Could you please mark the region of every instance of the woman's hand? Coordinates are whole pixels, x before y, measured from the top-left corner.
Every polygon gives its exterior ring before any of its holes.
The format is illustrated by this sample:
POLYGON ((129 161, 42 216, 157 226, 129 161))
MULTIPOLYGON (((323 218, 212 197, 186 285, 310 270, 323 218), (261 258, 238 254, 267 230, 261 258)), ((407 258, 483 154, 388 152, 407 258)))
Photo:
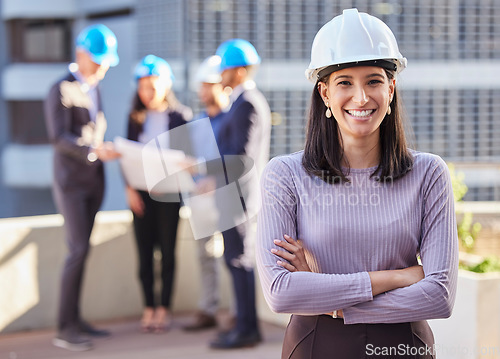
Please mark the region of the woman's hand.
POLYGON ((215 191, 216 187, 216 179, 210 176, 209 177, 205 177, 198 180, 196 184, 196 193, 199 194, 204 194, 206 193, 215 191))
MULTIPOLYGON (((341 310, 337 310, 336 313, 336 317, 339 318, 344 318, 343 313, 344 312, 340 309, 341 310)), ((326 313, 326 315, 330 316, 334 316, 333 315, 334 312, 328 312, 330 313, 326 313)))
MULTIPOLYGON (((300 240, 295 240, 288 235, 284 235, 284 240, 274 240, 274 243, 285 250, 270 249, 272 253, 288 261, 289 263, 282 261, 278 261, 277 264, 292 272, 300 271, 304 271, 311 272, 306 260, 304 250, 302 244, 300 240)), ((339 318, 343 318, 343 310, 337 310, 335 315, 339 318)), ((326 313, 326 315, 332 316, 333 312, 329 312, 331 313, 326 313)))
POLYGON ((399 270, 399 271, 402 276, 403 286, 408 286, 416 283, 423 279, 425 276, 423 269, 423 267, 419 265, 415 265, 415 266, 410 267, 399 270))
POLYGON ((188 156, 186 156, 186 157, 178 161, 177 164, 181 170, 186 171, 192 175, 194 175, 198 174, 197 160, 195 158, 188 156))
POLYGON ((274 240, 274 243, 285 250, 271 249, 272 253, 285 260, 289 262, 288 263, 284 261, 278 261, 277 264, 283 267, 291 272, 300 271, 306 271, 311 272, 306 260, 304 250, 300 240, 295 240, 288 235, 284 235, 284 240, 274 240))
POLYGON ((139 217, 143 217, 144 213, 144 203, 140 195, 136 190, 132 188, 127 186, 126 189, 127 202, 129 206, 133 213, 139 217))
POLYGON ((395 270, 387 270, 371 272, 367 273, 369 274, 372 286, 372 292, 373 296, 395 289, 409 286, 418 282, 425 277, 423 267, 418 265, 406 268, 395 270))
POLYGON ((94 150, 97 156, 97 158, 104 162, 110 161, 118 158, 121 157, 121 154, 115 150, 114 146, 112 142, 105 142, 101 144, 96 148, 94 150))

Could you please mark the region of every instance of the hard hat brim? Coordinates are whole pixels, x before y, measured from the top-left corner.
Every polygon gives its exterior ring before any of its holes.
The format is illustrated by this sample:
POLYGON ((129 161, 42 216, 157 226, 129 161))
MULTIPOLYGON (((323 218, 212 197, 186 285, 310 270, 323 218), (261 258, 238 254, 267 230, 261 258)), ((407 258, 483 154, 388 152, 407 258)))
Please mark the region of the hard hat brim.
POLYGON ((404 69, 407 67, 407 59, 403 57, 399 59, 379 59, 359 61, 331 65, 318 68, 310 68, 306 69, 305 74, 306 78, 311 82, 315 84, 318 79, 322 78, 332 72, 340 70, 345 68, 359 66, 376 66, 385 68, 395 71, 396 73, 400 73, 404 69), (325 70, 331 68, 335 68, 329 72, 325 71, 325 70), (389 62, 386 67, 384 62, 389 62))
POLYGON ((374 66, 383 68, 392 71, 397 71, 397 65, 394 60, 389 60, 383 59, 385 60, 375 60, 359 61, 348 63, 333 65, 331 65, 318 71, 317 76, 318 80, 336 71, 344 69, 353 67, 370 66, 374 66))
POLYGON ((90 55, 93 62, 97 64, 101 65, 104 63, 106 63, 111 67, 117 66, 119 63, 119 57, 117 54, 113 54, 95 55, 89 52, 90 55))

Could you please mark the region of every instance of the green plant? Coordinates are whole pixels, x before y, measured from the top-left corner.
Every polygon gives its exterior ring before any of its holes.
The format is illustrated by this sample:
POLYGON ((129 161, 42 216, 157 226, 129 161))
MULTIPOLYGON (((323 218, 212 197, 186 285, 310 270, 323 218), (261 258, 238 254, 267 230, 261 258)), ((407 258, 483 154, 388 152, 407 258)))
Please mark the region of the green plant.
POLYGON ((489 257, 485 258, 480 262, 476 264, 469 264, 461 263, 459 268, 463 269, 478 273, 495 272, 500 272, 500 260, 498 257, 492 256, 493 257, 489 257))
MULTIPOLYGON (((481 224, 477 222, 473 222, 473 215, 469 212, 461 212, 457 208, 456 214, 461 217, 460 221, 457 224, 458 237, 463 248, 468 252, 472 252, 474 249, 476 239, 481 229, 481 224)), ((464 173, 457 173, 453 164, 448 164, 450 172, 456 208, 458 202, 461 202, 468 190, 468 188, 464 181, 464 173)))

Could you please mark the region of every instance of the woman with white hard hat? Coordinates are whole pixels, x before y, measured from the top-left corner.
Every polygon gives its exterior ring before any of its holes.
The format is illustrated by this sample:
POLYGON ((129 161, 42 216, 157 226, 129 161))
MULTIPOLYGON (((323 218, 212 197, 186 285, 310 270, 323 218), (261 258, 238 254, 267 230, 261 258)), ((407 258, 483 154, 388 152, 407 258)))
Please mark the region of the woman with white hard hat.
POLYGON ((396 75, 406 67, 406 60, 400 53, 393 33, 380 19, 349 8, 323 26, 317 33, 312 46, 311 62, 305 74, 314 85, 308 119, 305 150, 290 155, 274 158, 266 167, 261 180, 262 204, 258 225, 257 262, 266 300, 273 311, 293 314, 285 335, 282 358, 363 358, 372 357, 431 358, 434 354, 434 339, 426 319, 450 317, 456 293, 458 253, 453 194, 447 166, 439 156, 407 149, 403 126, 403 114, 396 85, 396 75))
MULTIPOLYGON (((178 193, 169 194, 172 198, 165 198, 161 201, 154 200, 147 191, 136 189, 127 184, 126 189, 127 202, 133 214, 135 235, 137 244, 139 264, 139 277, 143 296, 144 308, 141 323, 141 330, 145 332, 161 332, 168 329, 171 319, 171 301, 173 286, 175 263, 175 249, 180 205, 178 193), (154 287, 154 250, 158 246, 162 253, 161 266, 161 294, 159 303, 155 300, 154 287)), ((170 130, 185 124, 192 118, 192 110, 178 102, 172 89, 174 78, 172 70, 168 62, 161 58, 153 55, 146 55, 137 65, 134 71, 134 76, 137 86, 137 90, 134 96, 132 108, 129 115, 127 138, 145 144, 155 140, 164 148, 174 148, 174 141, 184 141, 165 134, 170 130)))

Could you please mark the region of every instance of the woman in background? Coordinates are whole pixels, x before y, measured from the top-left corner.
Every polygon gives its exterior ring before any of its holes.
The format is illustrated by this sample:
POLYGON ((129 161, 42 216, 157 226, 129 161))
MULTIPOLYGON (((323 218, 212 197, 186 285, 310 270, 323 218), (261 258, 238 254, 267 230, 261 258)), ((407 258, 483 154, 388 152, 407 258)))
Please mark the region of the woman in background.
MULTIPOLYGON (((160 202, 151 198, 148 192, 135 189, 127 185, 126 192, 128 204, 133 213, 135 234, 137 245, 139 261, 139 276, 145 305, 141 321, 141 329, 145 332, 162 332, 169 328, 171 320, 170 310, 175 266, 175 250, 180 204, 178 194, 171 194, 178 199, 170 201, 166 198, 160 202), (162 285, 160 301, 156 303, 154 292, 154 247, 159 247, 162 256, 161 263, 161 281, 162 285)), ((160 138, 165 140, 160 145, 164 148, 170 148, 170 140, 167 131, 184 124, 192 118, 192 111, 177 100, 172 90, 174 78, 171 68, 164 59, 151 55, 146 55, 137 65, 134 72, 137 88, 133 101, 132 109, 129 115, 127 138, 145 144, 154 139, 160 138)))

